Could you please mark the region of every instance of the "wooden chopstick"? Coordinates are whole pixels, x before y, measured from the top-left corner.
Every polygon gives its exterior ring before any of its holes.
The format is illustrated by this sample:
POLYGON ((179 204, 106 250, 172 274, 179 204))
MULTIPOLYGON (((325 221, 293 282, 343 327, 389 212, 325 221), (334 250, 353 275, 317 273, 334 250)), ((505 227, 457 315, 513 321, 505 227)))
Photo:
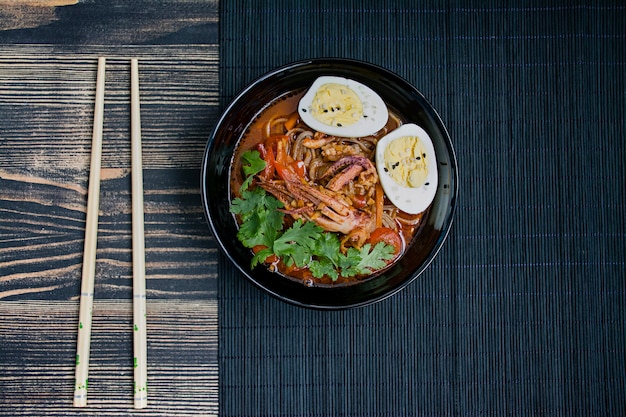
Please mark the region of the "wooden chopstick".
MULTIPOLYGON (((147 346, 146 313, 145 256, 142 159, 138 64, 138 59, 131 59, 131 139, 132 215, 133 283, 134 407, 138 409, 147 407, 147 346)), ((90 172, 89 182, 85 240, 80 302, 78 337, 77 344, 74 403, 74 407, 85 407, 87 403, 88 378, 96 259, 101 165, 105 75, 106 61, 105 57, 99 57, 98 64, 90 172)))
POLYGON ((87 396, 92 316, 93 306, 97 240, 101 165, 104 100, 105 72, 106 61, 105 57, 99 57, 98 62, 92 142, 88 196, 85 237, 81 287, 76 362, 74 401, 74 407, 85 407, 87 403, 87 396))
POLYGON ((134 408, 139 409, 147 406, 147 348, 145 260, 144 220, 141 129, 140 114, 139 79, 138 60, 134 57, 131 61, 131 156, 132 166, 131 170, 132 178, 132 237, 133 259, 133 278, 134 362, 134 408))

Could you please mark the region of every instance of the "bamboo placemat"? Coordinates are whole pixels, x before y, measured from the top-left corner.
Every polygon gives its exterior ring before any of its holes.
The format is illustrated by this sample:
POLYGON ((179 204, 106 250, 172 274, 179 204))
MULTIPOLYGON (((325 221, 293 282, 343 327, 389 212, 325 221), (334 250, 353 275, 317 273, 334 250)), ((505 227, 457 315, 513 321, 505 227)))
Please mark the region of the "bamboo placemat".
POLYGON ((220 311, 220 405, 222 416, 249 416, 550 415, 623 415, 626 409, 626 314, 625 153, 626 75, 626 7, 620 2, 521 2, 503 7, 501 2, 369 1, 321 2, 232 0, 221 2, 220 47, 222 106, 251 80, 277 66, 301 59, 332 56, 362 59, 388 68, 409 80, 432 102, 449 129, 459 159, 460 177, 459 204, 451 235, 430 269, 400 294, 370 307, 342 312, 317 312, 294 307, 276 300, 253 287, 222 258, 219 271, 220 311))

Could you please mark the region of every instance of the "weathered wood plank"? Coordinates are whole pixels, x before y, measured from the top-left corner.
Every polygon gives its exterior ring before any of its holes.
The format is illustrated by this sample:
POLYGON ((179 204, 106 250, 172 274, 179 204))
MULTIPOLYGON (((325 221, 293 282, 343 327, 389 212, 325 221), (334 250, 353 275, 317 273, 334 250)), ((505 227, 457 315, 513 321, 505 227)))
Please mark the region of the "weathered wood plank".
MULTIPOLYGON (((115 55, 116 49, 101 47, 87 52, 63 51, 43 46, 21 47, 17 52, 14 48, 0 47, 0 168, 21 172, 45 170, 49 177, 64 181, 85 180, 84 172, 88 169, 90 149, 95 89, 95 75, 98 55, 108 56, 107 75, 105 90, 105 113, 102 167, 130 168, 129 112, 130 106, 129 83, 129 60, 115 55)), ((207 138, 219 114, 218 58, 216 45, 193 49, 159 48, 158 55, 152 55, 156 48, 131 48, 123 51, 140 58, 140 71, 143 153, 144 166, 148 168, 199 168, 207 138)))
MULTIPOLYGON (((2 368, 0 375, 0 415, 35 415, 58 416, 94 414, 127 414, 132 412, 133 402, 132 389, 133 379, 132 356, 132 304, 130 300, 96 300, 94 304, 93 327, 91 350, 89 402, 86 410, 72 408, 78 302, 22 301, 16 302, 0 301, 0 361, 2 368)), ((189 301, 152 300, 148 301, 148 352, 150 404, 141 414, 155 416, 217 415, 218 392, 217 341, 217 300, 189 301)))
MULTIPOLYGON (((12 175, 0 171, 0 298, 23 298, 70 299, 79 295, 86 210, 86 189, 75 186, 63 186, 44 179, 12 175)), ((144 170, 144 190, 147 291, 149 296, 163 298, 210 298, 216 292, 217 262, 217 248, 206 224, 199 197, 199 170, 150 170, 144 170)), ((132 279, 130 172, 124 169, 108 170, 102 176, 97 256, 96 293, 105 298, 130 297, 132 279)))
POLYGON ((218 415, 217 248, 205 222, 200 200, 199 169, 206 141, 219 112, 218 0, 178 0, 81 2, 58 8, 50 1, 0 0, 0 415, 132 415, 132 276, 130 170, 130 56, 140 60, 148 312, 148 335, 149 407, 139 413, 152 416, 218 415), (88 409, 72 408, 78 312, 97 62, 98 55, 107 57, 102 177, 88 409))
MULTIPOLYGON (((16 47, 0 46, 0 219, 0 296, 11 299, 34 298, 71 299, 79 293, 95 89, 96 57, 101 54, 108 56, 106 91, 96 289, 103 297, 129 297, 132 278, 130 204, 130 108, 128 60, 115 55, 119 48, 109 47, 83 48, 31 45, 16 47)), ((123 51, 140 56, 140 66, 148 289, 149 295, 167 298, 204 298, 215 292, 217 250, 205 222, 200 200, 199 169, 208 134, 218 111, 217 51, 214 47, 178 48, 131 47, 123 51)))
POLYGON ((175 44, 180 45, 217 43, 218 35, 218 0, 137 0, 130 2, 122 0, 93 1, 29 0, 0 0, 0 43, 37 43, 106 45, 159 44, 175 44))

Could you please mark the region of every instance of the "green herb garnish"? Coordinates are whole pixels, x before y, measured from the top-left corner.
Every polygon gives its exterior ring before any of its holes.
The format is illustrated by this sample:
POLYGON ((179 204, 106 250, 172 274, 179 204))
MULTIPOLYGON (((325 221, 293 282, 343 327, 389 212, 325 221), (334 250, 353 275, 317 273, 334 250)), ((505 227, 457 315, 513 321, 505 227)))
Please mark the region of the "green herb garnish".
POLYGON ((259 173, 264 170, 266 166, 266 162, 261 158, 259 151, 254 150, 250 150, 245 152, 242 156, 242 162, 243 160, 242 169, 246 177, 246 178, 241 187, 241 191, 247 190, 253 179, 255 175, 259 173))
POLYGON ((334 233, 325 231, 315 223, 301 220, 296 220, 291 227, 283 231, 284 212, 278 210, 284 205, 260 187, 250 188, 254 176, 265 169, 266 163, 255 149, 242 154, 242 166, 246 178, 240 190, 240 197, 232 200, 230 211, 240 216, 241 222, 237 237, 246 248, 262 247, 254 256, 251 263, 251 269, 273 255, 279 257, 287 266, 308 267, 314 277, 319 278, 328 276, 334 281, 341 276, 346 277, 370 273, 383 267, 394 258, 395 247, 380 242, 373 247, 367 243, 359 249, 349 248, 345 255, 340 250, 341 245, 338 236, 334 233))

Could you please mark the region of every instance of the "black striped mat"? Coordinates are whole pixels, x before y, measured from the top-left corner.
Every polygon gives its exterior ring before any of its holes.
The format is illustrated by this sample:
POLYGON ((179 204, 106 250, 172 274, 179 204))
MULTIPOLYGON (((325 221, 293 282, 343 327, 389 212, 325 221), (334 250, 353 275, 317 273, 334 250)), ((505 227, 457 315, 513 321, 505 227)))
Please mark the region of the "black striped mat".
POLYGON ((221 90, 223 105, 254 78, 279 65, 306 58, 338 56, 363 60, 388 68, 416 85, 439 111, 451 134, 459 158, 460 196, 452 233, 433 265, 418 280, 392 298, 369 307, 339 312, 318 312, 287 305, 255 289, 222 258, 220 269, 220 413, 225 416, 483 416, 523 415, 612 416, 626 415, 626 221, 626 141, 626 5, 619 1, 526 1, 504 6, 499 1, 290 1, 226 0, 220 3, 221 90))

